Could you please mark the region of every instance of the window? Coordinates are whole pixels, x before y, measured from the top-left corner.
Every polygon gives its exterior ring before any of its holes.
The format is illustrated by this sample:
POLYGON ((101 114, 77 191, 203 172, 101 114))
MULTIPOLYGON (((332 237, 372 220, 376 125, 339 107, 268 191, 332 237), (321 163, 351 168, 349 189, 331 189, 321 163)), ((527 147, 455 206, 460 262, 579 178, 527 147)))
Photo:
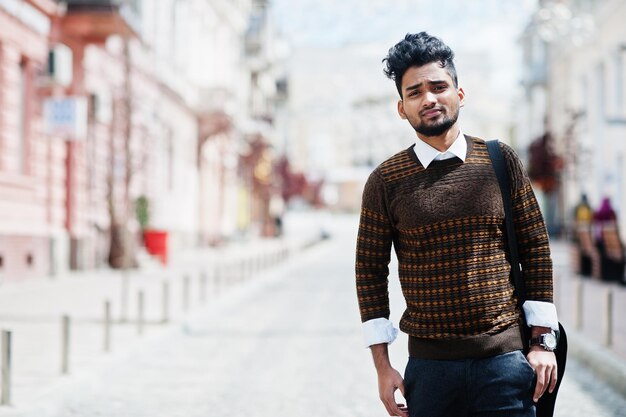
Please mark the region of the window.
MULTIPOLYGON (((0 138, 0 171, 4 171, 6 161, 3 156, 5 155, 4 149, 5 144, 1 136, 0 138)), ((0 41, 0 68, 3 68, 3 45, 0 41)), ((4 71, 0 71, 0 86, 4 86, 3 75, 4 71)), ((0 127, 4 128, 5 121, 2 115, 0 115, 0 127)), ((4 108, 3 103, 3 96, 4 95, 0 94, 0 109, 4 108)), ((1 256, 0 259, 1 261, 1 256)), ((1 268, 1 263, 0 266, 1 268)))
POLYGON ((16 136, 14 145, 15 153, 15 171, 19 173, 26 173, 26 154, 28 135, 28 119, 29 85, 29 65, 27 59, 22 59, 19 65, 19 71, 16 86, 18 94, 17 111, 17 123, 16 136))

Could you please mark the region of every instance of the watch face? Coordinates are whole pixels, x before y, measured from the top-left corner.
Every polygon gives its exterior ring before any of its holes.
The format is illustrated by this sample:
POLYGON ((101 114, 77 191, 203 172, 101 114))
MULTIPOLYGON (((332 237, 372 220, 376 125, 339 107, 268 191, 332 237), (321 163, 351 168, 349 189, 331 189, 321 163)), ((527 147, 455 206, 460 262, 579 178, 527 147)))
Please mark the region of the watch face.
POLYGON ((557 340, 555 335, 551 333, 547 333, 549 334, 544 334, 543 343, 547 349, 553 350, 556 348, 557 344, 557 340))

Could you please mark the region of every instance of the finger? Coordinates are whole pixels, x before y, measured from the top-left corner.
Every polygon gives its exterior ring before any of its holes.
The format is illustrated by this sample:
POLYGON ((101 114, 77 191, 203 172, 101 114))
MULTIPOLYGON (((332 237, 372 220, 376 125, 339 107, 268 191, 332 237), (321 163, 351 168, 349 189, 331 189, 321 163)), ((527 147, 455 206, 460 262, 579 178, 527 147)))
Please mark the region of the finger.
POLYGON ((388 403, 384 400, 382 401, 389 415, 390 416, 394 416, 393 410, 389 407, 388 403))
POLYGON ((392 410, 390 407, 387 399, 386 396, 382 395, 381 394, 380 399, 384 406, 390 416, 393 416, 392 410))
POLYGON ((549 389, 549 391, 551 394, 554 390, 556 386, 558 379, 558 374, 557 370, 558 370, 557 366, 555 365, 552 370, 551 375, 551 381, 549 389))
POLYGON ((402 409, 397 403, 396 405, 395 400, 392 407, 393 416, 405 416, 407 415, 406 411, 402 410, 402 409))
MULTIPOLYGON (((398 409, 400 412, 399 416, 408 417, 408 407, 403 404, 396 404, 398 409)), ((398 388, 403 396, 406 400, 405 394, 405 390, 403 380, 399 383, 398 388)))
POLYGON ((396 401, 389 402, 385 401, 384 403, 387 410, 390 416, 399 416, 406 417, 408 416, 406 412, 407 411, 402 410, 395 402, 396 401))
POLYGON ((390 416, 396 416, 401 415, 399 410, 395 402, 395 395, 394 397, 395 388, 385 392, 381 398, 390 416))
POLYGON ((545 380, 545 368, 543 367, 539 367, 537 368, 536 369, 536 373, 537 381, 533 399, 536 403, 543 394, 545 390, 546 385, 545 380))
POLYGON ((400 416, 407 417, 407 413, 401 409, 401 405, 396 403, 394 393, 395 393, 395 389, 389 393, 389 391, 385 397, 384 402, 388 412, 392 416, 400 416))

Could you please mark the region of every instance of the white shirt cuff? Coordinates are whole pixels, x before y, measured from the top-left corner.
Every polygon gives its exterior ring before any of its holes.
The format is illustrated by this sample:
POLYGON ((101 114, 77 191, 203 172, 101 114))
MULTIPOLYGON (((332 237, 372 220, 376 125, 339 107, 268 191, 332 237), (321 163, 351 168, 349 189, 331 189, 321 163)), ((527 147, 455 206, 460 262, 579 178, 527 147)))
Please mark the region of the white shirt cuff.
POLYGON ((391 344, 396 338, 399 330, 395 328, 390 320, 383 318, 378 318, 369 320, 363 323, 363 333, 365 345, 367 347, 375 344, 386 343, 391 344))
POLYGON ((523 307, 527 325, 529 326, 544 327, 548 327, 554 330, 559 330, 557 313, 555 305, 552 303, 528 300, 524 302, 523 307))

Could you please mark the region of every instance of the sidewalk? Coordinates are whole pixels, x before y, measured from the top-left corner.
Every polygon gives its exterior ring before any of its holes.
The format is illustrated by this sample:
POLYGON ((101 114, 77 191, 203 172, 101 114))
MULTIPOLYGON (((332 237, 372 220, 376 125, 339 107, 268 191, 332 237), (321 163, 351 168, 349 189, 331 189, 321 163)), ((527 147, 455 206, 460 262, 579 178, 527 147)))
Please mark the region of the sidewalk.
MULTIPOLYGON (((13 407, 0 407, 1 417, 67 417, 71 416, 194 417, 241 415, 260 417, 290 416, 295 417, 380 417, 386 413, 378 398, 375 372, 369 350, 364 348, 353 277, 356 224, 353 218, 338 219, 332 238, 274 268, 267 269, 242 285, 233 286, 187 316, 182 321, 158 331, 151 331, 131 348, 98 357, 104 358, 83 371, 78 370, 69 377, 63 378, 36 403, 13 407)), ((567 376, 561 389, 556 417, 626 417, 626 401, 572 358, 567 376)), ((407 361, 407 336, 402 332, 390 348, 391 363, 402 372, 407 361)), ((393 322, 397 322, 403 311, 403 300, 397 276, 393 271, 390 283, 393 322)))
POLYGON ((67 417, 71 416, 194 417, 242 414, 263 417, 282 415, 303 416, 351 416, 373 417, 381 414, 381 406, 374 393, 375 380, 373 367, 362 365, 370 362, 369 353, 363 348, 352 276, 353 258, 342 255, 343 251, 353 252, 353 235, 346 245, 328 240, 254 276, 242 285, 233 286, 210 299, 208 304, 192 312, 176 324, 148 334, 132 347, 105 356, 84 372, 78 371, 57 383, 34 403, 24 406, 0 407, 1 417, 67 417), (319 382, 333 380, 331 385, 319 382))
POLYGON ((576 359, 626 397, 626 288, 615 283, 606 283, 580 277, 572 271, 571 266, 569 241, 551 241, 551 247, 555 273, 555 301, 561 322, 563 323, 568 334, 569 356, 576 359))
MULTIPOLYGON (((293 219, 285 238, 239 242, 223 248, 191 251, 174 256, 168 269, 148 268, 128 277, 125 285, 123 275, 115 271, 101 271, 71 274, 53 280, 47 279, 0 287, 0 328, 13 331, 13 356, 12 407, 0 406, 0 417, 49 415, 45 413, 29 413, 31 409, 40 409, 60 403, 62 398, 76 396, 75 388, 118 363, 134 362, 132 358, 142 357, 148 346, 160 345, 160 341, 181 332, 195 334, 197 329, 187 327, 186 322, 203 327, 204 316, 198 314, 225 304, 242 305, 236 299, 260 283, 274 271, 302 265, 301 256, 293 256, 318 237, 324 221, 301 216, 293 219), (61 376, 61 314, 72 316, 69 376, 61 376), (104 301, 108 297, 112 302, 114 324, 111 336, 111 353, 104 353, 104 332, 103 321, 104 301), (140 289, 144 291, 145 323, 142 336, 138 335, 137 316, 137 294, 140 289), (163 323, 163 282, 169 283, 169 323, 163 323), (281 252, 290 254, 290 261, 275 269, 281 252), (205 290, 201 284, 200 273, 203 268, 207 278, 205 290), (189 292, 185 291, 185 275, 189 276, 189 292), (189 303, 188 309, 183 308, 186 299, 189 303), (122 293, 127 299, 125 308, 122 293)), ((624 357, 603 346, 601 341, 588 336, 595 330, 586 323, 578 332, 572 318, 571 303, 566 302, 570 287, 578 279, 569 272, 568 248, 564 242, 553 242, 553 253, 557 278, 556 301, 560 316, 568 331, 571 357, 578 359, 625 396, 626 365, 624 357)), ((318 300, 306 299, 307 306, 301 305, 302 313, 338 309, 329 297, 318 300)), ((269 314, 256 304, 239 325, 246 329, 250 319, 256 320, 269 314)), ((343 278, 352 275, 351 259, 330 282, 352 282, 343 278)), ((292 284, 295 294, 308 293, 314 280, 305 286, 292 284)), ((216 326, 230 335, 228 326, 214 317, 216 326)), ((266 334, 280 341, 285 335, 268 330, 266 334)), ((606 284, 584 282, 585 288, 598 286, 605 291, 606 284)), ((351 286, 340 291, 354 302, 351 286)), ((335 327, 321 333, 326 337, 334 337, 335 327)), ((601 309, 597 307, 590 310, 592 319, 601 309)), ((267 320, 280 328, 283 321, 267 320)), ((351 235, 348 243, 341 247, 342 252, 354 240, 351 235)), ((308 332, 299 335, 310 342, 308 332)), ((352 364, 353 358, 346 356, 342 359, 352 364)), ((614 306, 623 312, 626 305, 614 306)), ((360 334, 351 335, 359 343, 360 334)), ((271 305, 277 301, 265 300, 265 304, 271 305)), ((325 255, 324 260, 331 260, 332 256, 325 255)), ((396 347, 404 355, 405 349, 396 347)), ((575 366, 569 372, 575 375, 575 366)), ((306 322, 310 327, 315 322, 306 322)))
POLYGON ((12 331, 10 399, 12 406, 0 406, 0 417, 14 409, 35 404, 61 387, 137 349, 148 340, 167 329, 169 324, 178 324, 189 315, 233 289, 236 285, 253 278, 290 258, 320 239, 319 223, 310 219, 303 223, 300 218, 298 227, 286 227, 286 236, 274 239, 253 239, 235 242, 220 248, 205 248, 173 254, 170 264, 165 268, 152 263, 141 269, 124 273, 113 270, 104 270, 73 272, 56 277, 35 279, 24 282, 6 283, 0 286, 0 330, 12 331), (64 315, 70 317, 69 376, 62 374, 62 331, 61 322, 64 315), (105 301, 110 301, 111 323, 109 336, 110 351, 105 353, 105 301))

